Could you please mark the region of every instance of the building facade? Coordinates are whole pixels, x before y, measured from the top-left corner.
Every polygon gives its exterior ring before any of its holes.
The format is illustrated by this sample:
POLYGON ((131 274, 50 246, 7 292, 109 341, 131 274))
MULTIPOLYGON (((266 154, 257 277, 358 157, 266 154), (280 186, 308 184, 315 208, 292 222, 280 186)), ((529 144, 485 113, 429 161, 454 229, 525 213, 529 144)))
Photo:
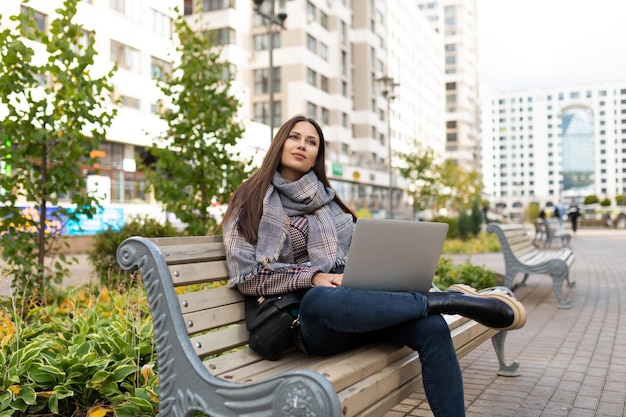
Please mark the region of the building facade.
POLYGON ((550 90, 533 90, 495 94, 483 101, 482 127, 483 143, 483 175, 486 192, 493 203, 503 210, 519 211, 530 202, 537 202, 542 207, 555 205, 560 202, 567 203, 574 199, 580 204, 587 195, 597 195, 600 199, 609 198, 614 204, 616 196, 626 194, 626 83, 550 90))
POLYGON ((457 165, 465 169, 480 170, 480 107, 478 65, 477 24, 477 0, 416 0, 432 27, 443 36, 445 68, 445 101, 446 157, 455 161, 457 165))
MULTIPOLYGON (((83 0, 79 5, 76 18, 87 33, 94 34, 96 54, 92 72, 104 74, 116 63, 119 69, 112 78, 114 89, 110 105, 115 106, 114 101, 119 100, 117 116, 98 152, 99 162, 98 180, 90 183, 108 187, 96 191, 105 197, 105 205, 126 205, 128 214, 146 213, 145 202, 150 202, 149 196, 144 195, 144 179, 136 164, 136 156, 165 127, 156 113, 159 91, 154 80, 160 77, 160 67, 170 65, 172 7, 178 4, 179 0, 139 0, 133 1, 83 0)), ((25 4, 17 0, 4 0, 0 4, 3 28, 16 23, 8 21, 9 16, 20 14, 24 6, 33 9, 39 29, 47 31, 51 22, 55 17, 56 9, 63 7, 63 0, 32 0, 25 4)), ((42 46, 35 43, 29 43, 40 60, 46 53, 42 46)), ((88 185, 90 176, 95 173, 88 172, 88 185)))
MULTIPOLYGON (((114 78, 114 99, 121 103, 106 142, 102 144, 99 176, 110 178, 109 204, 142 205, 156 203, 143 193, 144 180, 135 163, 136 157, 165 127, 156 112, 160 92, 156 86, 160 68, 172 66, 172 43, 171 22, 173 7, 179 7, 194 29, 211 34, 222 49, 222 57, 231 64, 235 78, 234 93, 242 101, 241 115, 247 128, 242 143, 254 153, 262 155, 269 145, 273 129, 295 114, 305 114, 318 120, 324 130, 327 147, 328 176, 344 200, 355 210, 369 210, 374 216, 389 217, 389 194, 397 217, 409 216, 410 212, 404 191, 405 184, 394 169, 393 152, 410 149, 416 141, 444 153, 445 122, 443 43, 439 34, 430 26, 417 5, 400 0, 312 0, 262 1, 257 12, 255 1, 209 0, 82 0, 77 18, 86 30, 96 32, 97 65, 104 71, 116 63, 119 69, 114 78), (381 81, 386 77, 394 79, 395 91, 392 97, 381 81), (287 15, 282 26, 262 16, 280 17, 287 15)), ((62 0, 32 0, 27 4, 38 13, 44 26, 54 17, 54 10, 62 5, 62 0)), ((20 12, 22 1, 6 0, 0 4, 0 14, 6 17, 20 12)))
POLYGON ((327 145, 327 162, 329 179, 342 197, 354 210, 368 210, 377 216, 389 217, 389 191, 393 189, 392 207, 397 207, 394 217, 410 216, 402 180, 394 169, 390 154, 407 146, 414 139, 443 152, 444 123, 443 84, 443 45, 440 38, 427 22, 416 4, 395 0, 292 0, 284 2, 262 1, 257 13, 253 2, 207 1, 200 4, 201 10, 193 10, 198 4, 192 0, 185 0, 185 12, 192 18, 195 13, 202 13, 202 20, 213 30, 230 33, 224 48, 224 56, 237 67, 237 78, 245 98, 244 113, 250 120, 276 128, 294 114, 305 114, 318 120, 323 128, 327 145), (381 79, 392 77, 396 85, 393 99, 388 93, 381 79), (267 17, 276 17, 282 13, 287 14, 283 26, 272 24, 267 17))

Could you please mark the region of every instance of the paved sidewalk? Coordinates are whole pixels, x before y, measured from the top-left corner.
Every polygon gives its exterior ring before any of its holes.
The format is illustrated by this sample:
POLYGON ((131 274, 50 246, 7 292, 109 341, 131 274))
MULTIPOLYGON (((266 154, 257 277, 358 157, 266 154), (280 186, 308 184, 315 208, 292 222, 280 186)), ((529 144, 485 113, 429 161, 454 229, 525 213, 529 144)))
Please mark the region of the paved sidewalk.
MULTIPOLYGON (((463 371, 467 417, 563 417, 618 417, 626 415, 626 316, 620 314, 626 305, 626 230, 582 229, 572 239, 572 246, 577 256, 569 278, 577 283, 572 289, 564 287, 564 296, 571 299, 572 309, 558 309, 550 278, 546 275, 530 276, 527 286, 516 289, 516 296, 523 301, 528 313, 527 323, 524 328, 508 333, 505 352, 507 361, 519 360, 521 376, 512 378, 497 376, 498 363, 490 340, 460 360, 463 371)), ((432 416, 421 389, 387 413, 385 417, 432 416)), ((497 272, 504 273, 504 262, 501 254, 472 255, 472 263, 486 266, 497 272)), ((452 257, 457 262, 464 262, 466 255, 452 257)))

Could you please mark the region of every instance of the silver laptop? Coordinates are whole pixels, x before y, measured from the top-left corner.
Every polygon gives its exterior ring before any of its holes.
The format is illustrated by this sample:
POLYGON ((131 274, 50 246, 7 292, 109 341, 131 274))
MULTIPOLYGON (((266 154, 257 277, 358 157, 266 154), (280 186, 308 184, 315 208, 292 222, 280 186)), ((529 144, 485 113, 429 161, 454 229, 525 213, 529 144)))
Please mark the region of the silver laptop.
POLYGON ((412 291, 427 292, 431 287, 448 229, 448 224, 444 223, 374 219, 362 218, 357 220, 349 252, 348 260, 344 270, 342 286, 357 289, 392 291, 412 291))

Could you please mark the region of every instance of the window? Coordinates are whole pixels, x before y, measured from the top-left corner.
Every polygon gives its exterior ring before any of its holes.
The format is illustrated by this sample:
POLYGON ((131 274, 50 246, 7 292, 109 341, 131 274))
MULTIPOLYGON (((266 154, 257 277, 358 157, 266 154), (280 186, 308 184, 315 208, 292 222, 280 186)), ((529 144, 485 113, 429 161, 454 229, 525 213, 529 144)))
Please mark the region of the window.
POLYGON ((328 77, 321 75, 320 78, 320 86, 323 92, 329 92, 329 81, 328 77))
POLYGON ((193 6, 194 0, 184 0, 184 15, 191 15, 193 12, 193 6))
POLYGON ((319 56, 323 58, 324 60, 328 60, 328 47, 325 43, 321 42, 319 42, 319 56))
POLYGON ((317 105, 313 103, 309 102, 307 102, 307 112, 308 116, 314 119, 317 119, 317 105))
POLYGON ((342 81, 341 85, 342 87, 342 94, 344 97, 348 97, 348 85, 346 81, 342 81))
MULTIPOLYGON (((261 123, 269 125, 270 117, 269 106, 269 102, 260 102, 254 104, 254 115, 255 121, 261 123)), ((281 110, 282 106, 280 101, 274 101, 274 126, 280 126, 281 122, 281 110)))
POLYGON ((170 17, 163 13, 157 10, 150 8, 150 21, 152 31, 166 38, 171 38, 171 22, 170 17))
POLYGON ((236 45, 236 33, 234 29, 230 28, 220 28, 218 29, 212 30, 205 33, 213 43, 215 45, 236 45))
POLYGON ((48 17, 47 15, 29 7, 25 6, 21 6, 21 14, 32 14, 34 18, 36 28, 26 28, 27 32, 34 33, 36 29, 43 32, 47 32, 48 22, 48 17))
POLYGON ((110 0, 110 8, 117 11, 121 13, 124 13, 125 11, 125 0, 110 0))
POLYGON ((317 87, 317 73, 313 70, 309 68, 307 68, 306 71, 306 75, 307 83, 313 86, 317 87))
POLYGON ((320 9, 320 23, 323 28, 328 29, 328 15, 322 11, 320 9))
POLYGON ((119 101, 121 106, 137 109, 141 109, 141 104, 139 99, 134 97, 128 96, 122 95, 124 96, 121 96, 119 101))
POLYGON ((312 36, 307 34, 307 48, 312 52, 313 52, 317 54, 317 40, 312 36))
POLYGON ((306 8, 306 10, 307 22, 311 22, 316 21, 316 17, 317 11, 315 5, 313 4, 309 1, 307 1, 306 8))
POLYGON ((330 113, 328 109, 323 107, 321 109, 321 117, 320 117, 322 125, 329 125, 330 123, 330 113))
POLYGON ((163 81, 166 75, 170 75, 172 72, 172 64, 169 62, 155 57, 151 57, 151 75, 152 79, 155 79, 163 81))
MULTIPOLYGON (((269 34, 261 34, 253 36, 253 47, 255 51, 260 51, 269 49, 269 34)), ((280 33, 278 32, 273 32, 272 35, 273 44, 273 48, 280 48, 281 44, 280 33)))
POLYGON ((340 26, 340 39, 342 44, 347 44, 347 35, 348 37, 347 30, 347 24, 343 21, 341 21, 340 26))
POLYGON ((231 6, 230 4, 231 0, 203 0, 202 5, 203 3, 203 11, 207 11, 224 10, 230 8, 231 6))
MULTIPOLYGON (((264 94, 269 92, 269 68, 264 68, 262 69, 258 69, 253 71, 254 83, 254 90, 255 94, 264 94)), ((273 91, 278 93, 281 89, 281 76, 280 67, 273 67, 273 91)))
POLYGON ((140 73, 140 64, 139 66, 140 59, 139 50, 118 42, 114 40, 111 40, 111 60, 117 64, 119 68, 125 69, 136 73, 140 73))
POLYGON ((343 112, 342 113, 342 125, 344 128, 348 128, 349 126, 349 121, 347 113, 343 112))

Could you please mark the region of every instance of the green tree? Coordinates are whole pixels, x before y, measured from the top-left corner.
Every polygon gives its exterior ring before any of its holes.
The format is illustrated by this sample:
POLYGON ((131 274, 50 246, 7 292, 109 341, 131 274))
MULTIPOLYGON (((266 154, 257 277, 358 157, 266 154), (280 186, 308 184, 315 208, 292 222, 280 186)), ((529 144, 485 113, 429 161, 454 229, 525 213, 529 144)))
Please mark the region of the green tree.
POLYGON ((470 206, 474 200, 480 197, 483 187, 480 173, 475 170, 468 171, 460 167, 452 159, 447 159, 439 167, 439 190, 437 198, 437 203, 439 207, 445 207, 460 213, 460 211, 470 206))
POLYGON ((58 244, 56 238, 66 219, 74 220, 83 215, 92 216, 99 206, 98 201, 86 192, 86 180, 82 170, 94 163, 89 154, 98 147, 115 114, 109 103, 110 81, 114 69, 100 77, 95 77, 91 72, 95 57, 94 37, 73 22, 80 0, 66 0, 46 32, 38 29, 32 9, 27 8, 19 15, 10 17, 13 25, 0 31, 0 52, 2 64, 0 68, 0 100, 3 118, 0 123, 0 160, 5 161, 4 171, 0 178, 0 187, 3 194, 3 204, 0 208, 0 239, 3 259, 9 264, 12 277, 12 286, 24 294, 31 295, 37 284, 43 291, 51 279, 57 282, 68 272, 66 266, 70 262, 59 254, 60 261, 49 267, 44 264, 45 255, 58 244), (61 198, 71 201, 70 207, 58 206, 61 198), (20 205, 25 199, 32 207, 25 211, 20 205), (34 47, 43 49, 35 59, 34 47))
POLYGON ((434 161, 434 152, 431 148, 421 149, 418 143, 415 141, 417 152, 403 153, 398 153, 397 156, 402 162, 403 166, 399 168, 400 175, 409 182, 408 193, 412 198, 413 202, 413 212, 415 218, 417 213, 432 207, 434 199, 437 194, 437 188, 436 184, 438 176, 438 171, 434 161))
POLYGON ((590 195, 589 195, 584 198, 583 204, 588 205, 592 204, 596 204, 600 202, 600 201, 597 195, 592 195, 594 194, 590 195))
POLYGON ((472 229, 471 233, 475 236, 479 234, 482 228, 483 219, 483 215, 480 206, 480 198, 475 198, 472 203, 471 213, 472 229))
POLYGON ((243 160, 234 148, 244 131, 243 125, 236 117, 241 102, 231 93, 232 79, 228 63, 220 60, 220 49, 213 44, 211 33, 193 29, 179 13, 174 23, 178 61, 171 73, 164 72, 163 80, 158 84, 165 97, 161 114, 167 125, 167 129, 147 150, 154 160, 144 172, 148 184, 167 212, 172 213, 185 223, 187 232, 191 234, 205 234, 217 226, 208 209, 213 201, 227 202, 234 189, 247 177, 249 162, 243 160))

